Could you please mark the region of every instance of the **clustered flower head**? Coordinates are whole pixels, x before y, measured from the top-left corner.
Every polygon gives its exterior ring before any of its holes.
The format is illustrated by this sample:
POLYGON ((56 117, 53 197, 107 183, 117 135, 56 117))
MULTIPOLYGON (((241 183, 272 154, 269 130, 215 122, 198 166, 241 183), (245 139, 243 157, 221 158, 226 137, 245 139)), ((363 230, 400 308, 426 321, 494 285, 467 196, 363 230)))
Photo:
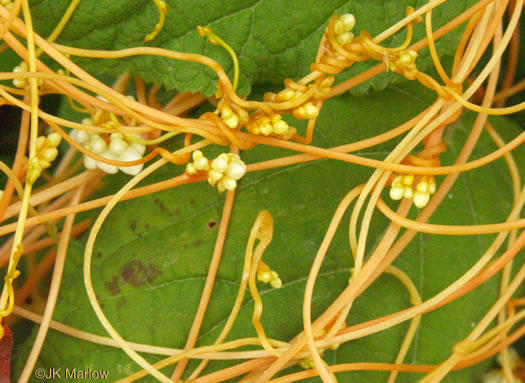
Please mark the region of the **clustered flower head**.
POLYGON ((246 165, 237 154, 231 153, 223 153, 211 162, 210 167, 211 168, 208 172, 208 181, 212 186, 216 186, 220 193, 226 190, 234 190, 237 186, 237 182, 246 172, 246 165))
POLYGON ((282 119, 281 115, 277 114, 271 117, 265 116, 259 118, 255 120, 250 121, 247 126, 248 131, 252 133, 257 135, 272 136, 278 136, 288 138, 295 134, 295 129, 290 127, 287 122, 282 119))
POLYGON ((301 359, 298 363, 299 366, 306 370, 315 368, 315 364, 312 359, 308 358, 301 359))
MULTIPOLYGON (((124 135, 120 133, 111 133, 105 140, 100 134, 86 131, 73 129, 70 134, 72 139, 82 145, 87 150, 91 152, 107 159, 127 162, 134 161, 141 159, 146 150, 146 146, 139 143, 128 141, 124 135)), ((143 164, 131 166, 118 166, 95 160, 87 155, 84 155, 84 166, 88 169, 99 169, 109 174, 115 174, 120 170, 125 173, 131 175, 136 175, 143 169, 143 164)), ((91 119, 85 119, 81 122, 86 125, 92 125, 91 119)))
POLYGON ((308 120, 313 119, 317 117, 319 113, 319 110, 313 103, 309 102, 297 108, 292 111, 292 115, 296 118, 300 120, 308 120))
MULTIPOLYGON (((319 109, 312 101, 320 100, 325 98, 329 95, 331 87, 334 81, 334 76, 329 76, 321 81, 319 85, 311 84, 306 87, 304 84, 300 84, 304 87, 304 91, 293 89, 288 86, 277 94, 268 91, 264 96, 264 102, 281 103, 285 103, 304 96, 304 94, 314 88, 315 90, 308 100, 304 100, 300 105, 296 104, 288 110, 294 118, 301 120, 310 120, 316 118, 319 114, 319 109)), ((277 119, 277 120, 271 122, 274 123, 280 120, 280 116, 271 116, 272 120, 277 119)), ((254 134, 264 134, 264 130, 259 133, 254 132, 254 134)), ((286 136, 286 133, 277 133, 280 135, 286 136)), ((261 118, 260 118, 254 122, 258 123, 261 118)), ((266 120, 270 117, 265 116, 266 120)), ((282 129, 284 132, 284 124, 282 129)), ((249 126, 247 130, 251 130, 249 126)), ((265 135, 271 135, 269 133, 265 135)))
MULTIPOLYGON (((24 88, 27 82, 27 78, 14 78, 12 81, 15 87, 20 89, 24 88)), ((26 62, 22 61, 19 65, 14 68, 12 72, 17 73, 28 72, 28 66, 26 62)))
MULTIPOLYGON (((482 379, 482 383, 510 383, 506 379, 503 373, 502 369, 495 368, 490 370, 484 375, 482 379)), ((525 363, 521 359, 519 355, 514 348, 507 348, 508 353, 509 363, 512 370, 525 367, 525 363)), ((511 383, 520 383, 523 381, 514 375, 511 383)), ((499 353, 496 360, 500 367, 502 364, 501 357, 499 353)))
POLYGON ((246 123, 249 119, 248 113, 241 108, 237 107, 235 108, 237 112, 234 112, 231 106, 222 98, 218 105, 218 109, 220 112, 220 116, 224 123, 231 129, 235 129, 241 125, 246 123))
POLYGON ((336 40, 341 46, 348 43, 352 41, 354 37, 354 34, 350 32, 355 26, 355 19, 354 15, 350 14, 345 14, 340 16, 335 23, 334 29, 335 37, 336 35, 336 40))
POLYGON ((522 380, 514 376, 512 382, 509 382, 506 380, 502 370, 494 369, 493 370, 489 370, 483 377, 482 379, 482 383, 522 383, 522 380))
POLYGON ((0 0, 0 5, 5 6, 7 10, 11 10, 13 8, 14 4, 12 0, 0 0))
POLYGON ((50 167, 51 162, 55 160, 58 154, 58 150, 57 148, 61 141, 61 136, 57 133, 52 133, 47 136, 38 136, 36 143, 36 155, 29 160, 28 179, 28 183, 33 184, 41 174, 44 169, 50 167))
POLYGON ((202 171, 206 171, 208 176, 208 183, 212 186, 216 186, 220 194, 226 190, 234 190, 237 186, 237 182, 246 172, 246 165, 236 153, 222 153, 210 163, 200 150, 196 150, 192 154, 193 161, 186 166, 186 174, 192 176, 202 171))
POLYGON ((386 62, 387 70, 400 74, 402 74, 411 80, 414 80, 417 72, 416 60, 418 56, 417 52, 413 50, 409 50, 387 55, 386 62))
POLYGON ((225 105, 222 109, 221 113, 221 117, 223 121, 230 129, 234 129, 238 126, 239 122, 239 117, 234 113, 230 107, 226 106, 225 105))
POLYGON ((414 181, 414 177, 413 173, 408 175, 399 175, 393 180, 390 192, 390 197, 394 200, 399 200, 403 198, 413 199, 414 204, 419 208, 422 208, 426 206, 430 199, 430 195, 434 194, 436 190, 436 184, 433 176, 422 176, 414 191, 412 187, 414 181))
POLYGON ((277 289, 282 287, 282 282, 277 272, 271 270, 269 266, 265 263, 261 261, 258 266, 257 273, 257 281, 264 283, 269 283, 272 287, 277 289))
POLYGON ((187 164, 186 169, 186 173, 189 175, 194 175, 198 173, 200 171, 208 171, 209 169, 209 162, 208 160, 203 154, 200 150, 197 150, 192 153, 192 156, 193 162, 187 164))
MULTIPOLYGON (((14 73, 18 73, 29 72, 29 68, 27 63, 23 60, 19 65, 15 66, 12 71, 14 73)), ((16 88, 23 89, 27 83, 27 78, 15 78, 11 81, 16 88)), ((42 85, 43 81, 42 77, 41 79, 38 79, 38 85, 42 85)), ((3 0, 0 0, 0 5, 5 5, 3 0)), ((6 6, 6 8, 10 9, 10 7, 6 6)), ((14 3, 8 3, 12 5, 14 3)))

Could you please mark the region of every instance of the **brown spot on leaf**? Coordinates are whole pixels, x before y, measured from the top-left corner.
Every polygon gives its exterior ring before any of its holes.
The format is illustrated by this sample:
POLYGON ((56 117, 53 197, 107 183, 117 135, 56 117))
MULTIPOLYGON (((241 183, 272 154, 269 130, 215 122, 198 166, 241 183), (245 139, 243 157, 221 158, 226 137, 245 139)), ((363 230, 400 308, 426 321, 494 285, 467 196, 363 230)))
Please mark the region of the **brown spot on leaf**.
POLYGON ((119 281, 117 276, 114 276, 112 280, 110 282, 106 281, 105 280, 105 285, 106 287, 112 295, 116 295, 120 293, 119 281))
POLYGON ((195 247, 196 247, 200 246, 203 242, 202 239, 198 239, 191 244, 195 247))
POLYGON ((161 211, 162 212, 167 214, 171 216, 172 216, 172 214, 170 210, 164 204, 160 199, 161 198, 155 198, 154 201, 154 203, 158 205, 161 211))
POLYGON ((162 274, 162 270, 157 266, 152 264, 146 265, 140 261, 136 260, 131 260, 124 264, 121 270, 122 279, 123 283, 130 283, 134 287, 140 287, 152 283, 156 278, 162 274))
POLYGON ((132 221, 130 226, 132 231, 136 231, 137 224, 136 220, 134 220, 132 221))
POLYGON ((100 258, 102 255, 103 254, 99 251, 95 253, 95 256, 98 258, 100 258))
POLYGON ((209 223, 208 221, 208 226, 210 229, 214 228, 217 224, 218 223, 214 221, 210 221, 209 223))
POLYGON ((190 201, 190 205, 195 205, 195 199, 191 198, 190 201))

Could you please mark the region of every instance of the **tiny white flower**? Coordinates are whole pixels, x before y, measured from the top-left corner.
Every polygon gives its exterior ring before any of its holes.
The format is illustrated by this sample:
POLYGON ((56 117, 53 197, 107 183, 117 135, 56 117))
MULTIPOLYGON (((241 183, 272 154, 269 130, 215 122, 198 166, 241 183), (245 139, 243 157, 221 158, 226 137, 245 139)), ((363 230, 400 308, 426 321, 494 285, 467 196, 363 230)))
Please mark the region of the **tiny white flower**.
POLYGON ((84 130, 73 129, 70 133, 70 137, 75 141, 82 145, 86 144, 89 141, 92 134, 91 132, 83 131, 84 130))
MULTIPOLYGON (((115 174, 117 173, 119 168, 117 166, 109 164, 99 161, 97 161, 97 164, 98 168, 105 172, 109 174, 115 174)), ((114 160, 116 160, 115 156, 108 150, 107 150, 102 153, 101 152, 101 156, 107 159, 114 160)))
POLYGON ((234 180, 239 180, 246 172, 246 168, 243 163, 239 162, 233 162, 228 165, 228 166, 225 173, 228 177, 234 180))
POLYGON ((47 140, 49 144, 50 145, 57 148, 60 143, 62 138, 58 133, 54 132, 55 133, 52 133, 47 136, 47 140))
POLYGON ((218 172, 223 172, 227 169, 228 165, 228 161, 224 159, 219 157, 212 161, 211 166, 212 169, 218 172))
POLYGON ((97 161, 94 159, 86 155, 85 154, 83 159, 84 165, 84 167, 87 169, 95 169, 99 166, 97 166, 97 161))
POLYGON ((235 189, 237 185, 237 184, 236 180, 231 178, 225 177, 223 177, 221 181, 221 182, 225 189, 231 191, 235 189))
MULTIPOLYGON (((117 158, 121 161, 134 161, 138 160, 143 157, 132 147, 128 146, 126 150, 117 158)), ((119 169, 123 172, 130 175, 137 175, 143 168, 144 164, 140 164, 132 166, 120 166, 119 169)))
POLYGON ((119 156, 123 154, 128 147, 128 146, 127 142, 126 142, 121 139, 113 139, 113 136, 112 138, 109 147, 109 149, 114 155, 119 156))
POLYGON ((129 145, 133 148, 142 156, 145 154, 146 150, 146 146, 142 144, 134 142, 131 142, 129 145))
POLYGON ((105 141, 98 135, 95 134, 91 136, 90 143, 91 149, 95 154, 102 155, 107 149, 107 145, 105 141))

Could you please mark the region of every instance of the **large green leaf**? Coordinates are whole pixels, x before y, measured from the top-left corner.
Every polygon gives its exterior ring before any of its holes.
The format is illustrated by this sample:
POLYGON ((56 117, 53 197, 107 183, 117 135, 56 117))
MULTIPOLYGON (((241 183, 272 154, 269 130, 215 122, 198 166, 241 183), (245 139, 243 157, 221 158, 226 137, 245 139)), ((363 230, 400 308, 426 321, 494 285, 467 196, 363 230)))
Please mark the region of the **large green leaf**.
MULTIPOLYGON (((183 347, 198 304, 217 234, 223 198, 206 183, 176 188, 119 204, 106 221, 98 238, 92 268, 95 289, 104 311, 119 332, 127 340, 171 347, 183 347)), ((351 188, 366 181, 372 170, 328 159, 249 174, 240 183, 223 256, 211 301, 202 327, 199 345, 213 343, 231 310, 241 276, 243 255, 251 226, 260 210, 269 209, 275 221, 274 238, 263 258, 279 273, 284 284, 278 291, 260 285, 264 304, 263 323, 269 337, 289 340, 302 329, 302 297, 307 276, 317 249, 338 203, 351 188)), ((315 145, 329 147, 369 137, 388 130, 414 116, 432 101, 433 95, 416 84, 410 83, 362 98, 349 95, 325 102, 315 135, 315 145)), ((419 235, 395 263, 413 279, 423 299, 428 299, 450 284, 471 267, 489 245, 493 236, 452 237, 419 235)), ((504 162, 500 160, 481 169, 463 174, 433 217, 432 222, 454 224, 478 224, 503 221, 511 206, 510 178, 504 162)), ((434 313, 426 314, 407 357, 407 363, 438 363, 448 356, 454 343, 465 337, 497 298, 498 282, 494 278, 466 296, 434 313)), ((38 367, 54 367, 109 370, 111 381, 139 369, 122 351, 83 342, 50 330, 38 363, 38 367)), ((84 240, 72 242, 68 256, 62 287, 54 319, 93 333, 107 335, 96 318, 88 301, 81 276, 84 240)), ((317 317, 346 286, 351 265, 347 233, 349 219, 346 215, 333 241, 317 282, 313 304, 313 317, 317 317)), ((342 345, 336 352, 326 352, 325 357, 329 364, 356 361, 393 362, 408 325, 402 324, 384 332, 342 345)), ((408 293, 394 277, 382 276, 356 302, 349 317, 349 323, 363 322, 410 306, 408 293)), ((474 118, 468 114, 448 128, 444 163, 451 163, 462 145, 474 118)), ((251 323, 253 302, 247 297, 229 339, 256 335, 251 323)), ((247 163, 284 155, 287 151, 265 147, 258 147, 242 154, 247 163)), ((476 382, 484 370, 483 366, 451 374, 445 381, 459 383, 476 382)), ((385 372, 357 372, 348 374, 354 382, 385 382, 385 372)), ((370 232, 369 247, 381 237, 387 221, 377 213, 370 232)), ((169 178, 181 170, 173 165, 157 171, 147 182, 169 178)), ((393 146, 388 144, 360 154, 382 160, 393 146)), ((518 129, 502 119, 494 119, 508 141, 518 129)), ((128 178, 108 175, 104 192, 114 191, 128 178)), ((478 157, 496 148, 484 135, 473 157, 478 157)), ((17 354, 17 374, 32 342, 31 338, 17 354)), ((223 368, 233 362, 212 362, 206 372, 223 368)), ((402 382, 415 382, 415 376, 403 374, 402 382)), ((522 152, 519 159, 522 169, 525 164, 522 152)), ((159 359, 155 356, 145 356, 152 362, 159 359)))
MULTIPOLYGON (((406 6, 421 7, 427 0, 378 1, 358 0, 330 0, 326 1, 306 0, 293 0, 289 1, 271 0, 214 1, 204 0, 166 0, 168 12, 163 30, 149 45, 184 52, 200 53, 217 59, 231 75, 232 62, 222 48, 210 44, 198 35, 196 25, 209 25, 220 36, 230 44, 239 56, 241 69, 240 93, 246 96, 254 83, 280 84, 284 78, 299 78, 308 73, 321 37, 332 14, 354 13, 357 20, 356 31, 367 30, 373 35, 378 34, 404 17, 406 6)), ((152 0, 103 0, 95 1, 83 0, 58 40, 62 44, 85 48, 115 50, 135 46, 144 46, 144 36, 151 31, 159 18, 158 12, 152 0)), ((148 81, 185 91, 202 92, 210 96, 215 90, 216 77, 211 71, 198 64, 176 62, 172 60, 148 57, 139 57, 125 60, 78 60, 84 67, 95 73, 110 73, 117 76, 126 70, 148 81)), ((36 30, 44 36, 49 35, 69 4, 70 0, 31 0, 36 30)), ((448 1, 434 11, 433 26, 438 28, 473 4, 474 0, 448 1)), ((382 89, 394 81, 399 81, 401 77, 385 73, 357 89, 361 94, 372 85, 374 89, 382 89)), ((436 46, 441 55, 454 48, 459 36, 457 32, 443 37, 436 46)), ((357 65, 340 79, 345 78, 369 68, 376 63, 371 62, 357 65)), ((430 61, 426 50, 418 61, 420 69, 428 68, 430 61)), ((405 37, 404 31, 386 42, 392 46, 401 44, 405 37)), ((424 38, 423 24, 416 26, 415 40, 424 38)))

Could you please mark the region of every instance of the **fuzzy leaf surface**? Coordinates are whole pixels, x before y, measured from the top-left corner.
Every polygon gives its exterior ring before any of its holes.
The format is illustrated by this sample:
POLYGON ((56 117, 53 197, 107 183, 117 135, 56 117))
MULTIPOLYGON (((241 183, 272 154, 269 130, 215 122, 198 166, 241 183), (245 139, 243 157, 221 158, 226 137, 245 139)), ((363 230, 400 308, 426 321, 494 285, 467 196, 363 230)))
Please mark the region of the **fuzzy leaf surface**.
MULTIPOLYGON (((152 42, 146 44, 143 40, 158 21, 159 14, 152 0, 86 0, 81 2, 58 40, 61 44, 89 49, 115 50, 147 45, 183 52, 204 54, 218 61, 232 77, 233 73, 231 59, 221 47, 213 45, 197 34, 197 25, 208 25, 235 50, 240 60, 241 73, 239 93, 246 96, 254 84, 261 83, 280 84, 286 78, 298 79, 308 73, 310 64, 314 61, 318 44, 332 14, 353 13, 357 20, 355 34, 367 29, 374 37, 403 18, 407 7, 412 6, 417 9, 428 2, 424 0, 373 1, 363 0, 330 0, 326 1, 306 0, 292 0, 284 2, 279 0, 242 0, 238 1, 200 0, 166 0, 168 11, 164 28, 152 42)), ((181 91, 202 92, 208 96, 215 92, 216 77, 212 71, 199 64, 182 62, 154 57, 135 57, 122 60, 99 60, 77 59, 81 66, 95 74, 108 73, 117 76, 127 71, 157 85, 163 85, 168 89, 176 88, 181 91)), ((36 30, 43 36, 49 35, 64 13, 69 4, 70 0, 31 0, 32 12, 36 30)), ((433 28, 437 29, 475 3, 474 0, 449 1, 435 9, 433 15, 433 28)), ((391 83, 402 81, 401 77, 386 73, 355 89, 354 92, 361 94, 371 86, 375 89, 383 89, 391 83)), ((437 41, 437 48, 440 55, 445 54, 457 44, 459 33, 452 33, 437 41)), ((338 79, 344 79, 370 68, 378 62, 357 64, 338 79)), ((421 70, 429 69, 430 61, 427 50, 423 50, 417 64, 421 70)), ((404 30, 386 41, 386 46, 398 46, 405 40, 404 30)), ((423 24, 418 24, 415 29, 414 42, 425 37, 423 24)))

